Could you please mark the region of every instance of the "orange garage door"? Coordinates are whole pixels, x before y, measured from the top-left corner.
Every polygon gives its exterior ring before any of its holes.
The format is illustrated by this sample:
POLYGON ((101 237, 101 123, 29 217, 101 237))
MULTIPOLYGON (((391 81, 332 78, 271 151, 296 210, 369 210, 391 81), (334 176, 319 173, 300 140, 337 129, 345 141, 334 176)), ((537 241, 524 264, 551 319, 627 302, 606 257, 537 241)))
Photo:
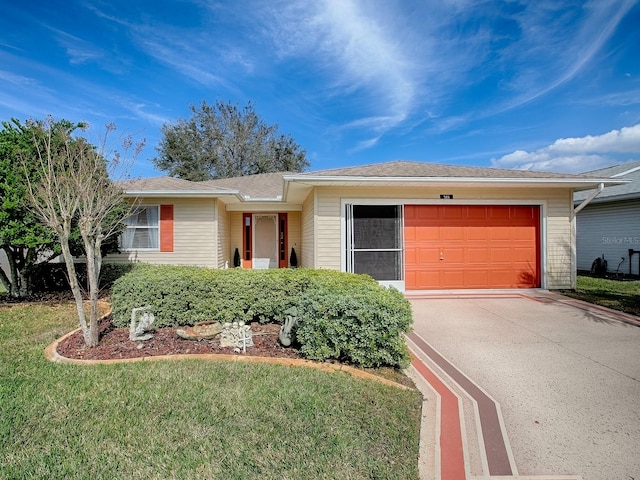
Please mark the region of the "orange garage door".
POLYGON ((539 206, 450 206, 406 205, 404 210, 405 232, 405 286, 407 290, 482 288, 532 288, 540 286, 539 206))

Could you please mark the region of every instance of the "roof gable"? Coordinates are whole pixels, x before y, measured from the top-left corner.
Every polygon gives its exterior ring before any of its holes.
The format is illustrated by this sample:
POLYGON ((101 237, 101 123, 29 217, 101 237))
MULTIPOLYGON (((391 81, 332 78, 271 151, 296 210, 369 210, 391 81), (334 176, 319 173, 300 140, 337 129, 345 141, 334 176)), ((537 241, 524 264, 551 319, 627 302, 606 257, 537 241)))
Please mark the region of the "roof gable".
POLYGON ((203 185, 213 187, 234 189, 238 190, 242 196, 252 199, 274 199, 281 198, 283 189, 283 179, 284 175, 293 173, 291 172, 274 172, 237 177, 216 179, 207 181, 197 182, 203 185))

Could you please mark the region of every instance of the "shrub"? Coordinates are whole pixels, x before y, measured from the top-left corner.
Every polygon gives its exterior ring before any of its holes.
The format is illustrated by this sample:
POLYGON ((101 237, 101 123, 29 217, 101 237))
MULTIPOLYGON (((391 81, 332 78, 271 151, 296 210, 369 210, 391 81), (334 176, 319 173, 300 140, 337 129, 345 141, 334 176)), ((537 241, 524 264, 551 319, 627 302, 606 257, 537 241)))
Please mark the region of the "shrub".
POLYGON ((375 281, 368 282, 353 280, 349 282, 326 284, 321 288, 307 290, 302 296, 298 307, 299 325, 296 331, 296 339, 301 345, 301 352, 307 358, 320 361, 335 359, 366 367, 391 366, 404 367, 408 364, 409 356, 402 333, 408 332, 412 323, 412 313, 410 304, 398 290, 379 286, 375 281))
POLYGON ((297 306, 299 319, 296 335, 302 355, 310 359, 321 360, 333 359, 369 367, 385 365, 402 366, 407 365, 408 355, 402 334, 409 330, 412 320, 410 304, 399 291, 382 287, 370 277, 327 270, 298 269, 244 270, 239 269, 219 270, 191 267, 137 265, 132 271, 115 282, 112 288, 113 321, 116 326, 127 327, 133 307, 152 305, 157 327, 174 327, 209 320, 224 322, 238 321, 284 322, 284 311, 293 306, 297 306))
POLYGON ((112 288, 113 321, 116 326, 127 326, 130 319, 131 309, 151 304, 158 327, 173 327, 211 320, 223 322, 242 321, 246 322, 257 321, 264 323, 284 320, 284 311, 295 304, 306 282, 303 270, 280 269, 276 270, 217 270, 195 267, 160 266, 138 265, 132 272, 118 280, 112 288))

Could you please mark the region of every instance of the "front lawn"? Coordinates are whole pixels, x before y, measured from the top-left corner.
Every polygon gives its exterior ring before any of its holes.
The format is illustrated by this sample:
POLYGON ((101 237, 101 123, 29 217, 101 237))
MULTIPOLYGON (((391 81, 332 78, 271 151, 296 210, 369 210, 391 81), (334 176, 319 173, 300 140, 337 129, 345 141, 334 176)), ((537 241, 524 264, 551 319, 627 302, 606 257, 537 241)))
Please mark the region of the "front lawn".
POLYGON ((640 281, 622 281, 586 276, 577 276, 577 287, 575 291, 571 290, 561 291, 564 295, 575 298, 606 307, 640 316, 640 281))
POLYGON ((232 479, 418 479, 417 465, 421 396, 414 390, 403 390, 337 373, 329 373, 298 367, 202 361, 150 362, 108 365, 78 366, 49 363, 42 354, 47 344, 76 325, 72 303, 0 306, 0 478, 169 479, 173 478, 232 479))

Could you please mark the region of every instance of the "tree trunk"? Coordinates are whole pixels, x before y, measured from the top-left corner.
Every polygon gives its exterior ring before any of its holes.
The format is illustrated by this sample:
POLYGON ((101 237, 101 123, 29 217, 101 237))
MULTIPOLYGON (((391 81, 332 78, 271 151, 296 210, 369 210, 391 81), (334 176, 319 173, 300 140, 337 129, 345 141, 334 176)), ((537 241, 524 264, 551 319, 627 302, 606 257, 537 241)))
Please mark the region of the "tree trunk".
POLYGON ((86 321, 86 316, 84 310, 82 293, 78 281, 75 268, 74 259, 71 253, 69 245, 69 238, 67 237, 60 236, 60 241, 62 252, 66 267, 72 292, 76 303, 76 308, 85 343, 89 347, 97 346, 97 342, 93 343, 92 337, 90 333, 89 327, 86 321))
POLYGON ((27 248, 27 254, 22 267, 18 273, 18 289, 20 298, 24 298, 33 293, 32 284, 33 267, 37 258, 36 250, 32 248, 27 248))
POLYGON ((9 271, 10 287, 8 290, 10 296, 15 298, 19 298, 19 276, 18 271, 17 264, 14 251, 10 248, 5 250, 9 266, 9 271))
POLYGON ((99 280, 101 261, 100 241, 97 239, 94 241, 90 238, 83 235, 86 256, 87 278, 89 289, 90 315, 90 320, 89 335, 92 342, 87 346, 97 346, 99 342, 98 308, 97 306, 99 294, 99 280))
MULTIPOLYGON (((11 284, 10 280, 5 271, 1 268, 0 269, 0 282, 5 289, 7 293, 10 293, 11 288, 11 284)), ((6 253, 6 249, 3 248, 2 251, 3 249, 6 253)))

